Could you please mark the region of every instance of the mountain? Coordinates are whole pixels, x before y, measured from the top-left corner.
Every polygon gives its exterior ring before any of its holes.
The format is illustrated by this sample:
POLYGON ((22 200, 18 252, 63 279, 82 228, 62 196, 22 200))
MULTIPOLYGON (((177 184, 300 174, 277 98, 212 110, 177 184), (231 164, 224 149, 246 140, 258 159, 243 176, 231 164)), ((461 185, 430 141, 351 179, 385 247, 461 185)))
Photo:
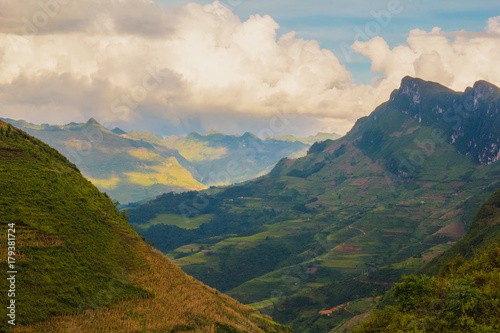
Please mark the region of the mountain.
POLYGON ((320 132, 313 136, 305 137, 301 138, 290 135, 280 136, 272 136, 269 138, 282 141, 286 141, 293 142, 297 141, 301 142, 305 144, 311 145, 317 142, 329 140, 336 140, 342 137, 341 135, 334 133, 326 133, 320 132))
POLYGON ((122 135, 127 134, 126 132, 121 129, 117 127, 113 129, 110 131, 118 135, 122 135))
POLYGON ((213 131, 203 135, 194 132, 186 136, 166 138, 165 144, 178 150, 196 169, 201 178, 201 182, 207 185, 227 185, 248 180, 268 173, 281 158, 297 156, 303 156, 311 145, 296 141, 269 139, 263 140, 248 132, 242 135, 226 135, 213 131))
POLYGON ((500 189, 484 204, 475 216, 470 228, 464 238, 440 256, 442 264, 440 267, 441 271, 438 276, 430 278, 426 275, 404 277, 403 283, 398 283, 384 298, 371 317, 356 329, 356 333, 373 332, 398 332, 411 330, 430 332, 500 332, 500 308, 498 304, 500 297, 499 287, 500 281, 500 189), (466 255, 467 261, 461 256, 457 257, 457 253, 466 255))
POLYGON ((5 242, 1 249, 0 265, 3 273, 0 285, 5 292, 0 296, 2 305, 0 331, 7 332, 13 323, 17 331, 30 332, 153 332, 182 332, 186 331, 207 332, 291 332, 288 328, 276 324, 266 317, 186 275, 161 253, 145 243, 129 225, 108 196, 102 193, 79 173, 77 167, 51 147, 0 120, 0 205, 1 237, 5 242))
POLYGON ((124 203, 139 201, 153 197, 163 193, 173 191, 200 190, 207 187, 195 179, 190 172, 192 166, 174 149, 141 140, 124 137, 119 129, 109 130, 92 118, 85 124, 72 123, 64 126, 44 125, 35 125, 22 121, 4 120, 24 130, 31 135, 54 147, 79 167, 83 174, 95 184, 100 190, 104 191, 114 199, 124 203))
POLYGON ((145 204, 129 208, 130 223, 159 249, 173 259, 185 271, 211 286, 227 293, 301 332, 323 332, 334 328, 358 314, 365 313, 373 306, 373 295, 386 290, 403 275, 415 272, 450 247, 464 236, 475 213, 481 205, 500 185, 500 135, 500 89, 481 80, 463 92, 457 92, 435 83, 406 76, 387 102, 376 108, 372 114, 357 121, 352 130, 341 139, 324 141, 313 145, 304 158, 282 159, 269 174, 228 188, 161 196, 145 204))
POLYGON ((81 169, 82 173, 103 191, 119 202, 126 203, 143 201, 163 193, 199 190, 215 185, 226 185, 251 179, 269 172, 281 158, 303 156, 311 145, 302 142, 312 142, 317 138, 330 137, 337 138, 336 134, 319 134, 314 137, 304 138, 260 139, 248 132, 241 136, 226 135, 213 131, 203 135, 192 133, 187 136, 173 136, 166 138, 147 132, 132 131, 127 133, 119 128, 109 130, 92 118, 86 124, 72 123, 63 126, 46 124, 36 125, 20 120, 2 119, 47 143, 61 152, 81 169))

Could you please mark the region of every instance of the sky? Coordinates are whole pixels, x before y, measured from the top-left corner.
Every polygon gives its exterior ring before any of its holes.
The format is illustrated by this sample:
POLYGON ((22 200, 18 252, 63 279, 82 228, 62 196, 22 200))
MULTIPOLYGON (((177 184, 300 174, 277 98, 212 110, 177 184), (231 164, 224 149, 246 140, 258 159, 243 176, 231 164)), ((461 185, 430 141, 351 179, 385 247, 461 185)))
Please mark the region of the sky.
POLYGON ((357 1, 241 0, 204 1, 164 0, 23 0, 0 0, 0 117, 26 120, 35 123, 65 124, 71 122, 83 122, 92 117, 111 129, 116 126, 126 130, 149 131, 162 135, 175 135, 216 130, 230 134, 240 134, 249 131, 261 136, 293 134, 301 137, 322 132, 346 133, 359 118, 367 115, 388 98, 392 90, 397 89, 402 78, 408 75, 438 82, 460 92, 481 78, 500 86, 500 3, 496 1, 361 0, 357 1))

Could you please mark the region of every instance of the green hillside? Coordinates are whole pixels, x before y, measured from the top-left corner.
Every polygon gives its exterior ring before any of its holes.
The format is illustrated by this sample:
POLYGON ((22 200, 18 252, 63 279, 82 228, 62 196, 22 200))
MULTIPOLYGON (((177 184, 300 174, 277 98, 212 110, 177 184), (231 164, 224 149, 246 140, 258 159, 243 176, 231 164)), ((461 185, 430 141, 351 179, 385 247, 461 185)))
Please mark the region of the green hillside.
POLYGON ((0 331, 4 332, 13 327, 7 323, 7 313, 15 315, 15 332, 152 332, 179 332, 183 331, 212 332, 288 332, 288 329, 274 323, 268 318, 186 275, 159 252, 144 243, 115 207, 111 199, 82 177, 76 166, 49 146, 8 124, 0 120, 0 219, 1 225, 0 236, 2 240, 0 267, 3 273, 0 285, 5 292, 0 296, 2 306, 0 331), (15 313, 6 307, 14 300, 15 313), (14 280, 6 280, 14 275, 14 280))
POLYGON ((72 123, 64 126, 46 125, 35 125, 20 121, 6 120, 53 147, 59 151, 78 167, 87 178, 102 191, 122 203, 134 202, 151 198, 163 193, 173 191, 200 190, 207 187, 195 179, 192 174, 193 168, 176 150, 159 145, 154 142, 150 143, 139 138, 133 139, 114 133, 91 119, 85 124, 72 123))
POLYGON ((481 80, 461 94, 434 83, 407 77, 386 103, 378 107, 370 116, 360 119, 344 138, 314 144, 303 158, 281 160, 268 175, 227 188, 161 196, 143 205, 129 208, 130 223, 159 249, 173 259, 185 271, 211 286, 225 292, 301 332, 325 332, 368 311, 371 297, 386 290, 403 275, 413 273, 449 248, 464 236, 474 215, 483 203, 500 185, 499 143, 500 101, 498 88, 481 80), (206 220, 196 228, 187 228, 175 221, 184 218, 188 221, 202 217, 206 220), (344 310, 348 302, 350 306, 356 301, 357 311, 344 310), (319 312, 339 308, 330 317, 319 312), (151 220, 162 221, 151 226, 151 220))
POLYGON ((386 296, 370 318, 354 331, 358 333, 379 332, 479 332, 483 333, 500 331, 500 269, 500 240, 498 236, 500 228, 500 189, 484 204, 475 216, 472 224, 465 237, 440 257, 442 263, 440 275, 430 278, 426 275, 404 277, 402 283, 397 283, 386 296), (457 252, 468 256, 467 261, 460 255, 456 256, 457 252))
POLYGON ((500 191, 496 191, 486 202, 476 214, 473 222, 468 230, 466 235, 449 249, 441 255, 435 258, 419 270, 419 273, 431 275, 436 275, 443 265, 457 256, 469 259, 475 254, 475 250, 488 244, 492 241, 497 238, 500 233, 500 191))

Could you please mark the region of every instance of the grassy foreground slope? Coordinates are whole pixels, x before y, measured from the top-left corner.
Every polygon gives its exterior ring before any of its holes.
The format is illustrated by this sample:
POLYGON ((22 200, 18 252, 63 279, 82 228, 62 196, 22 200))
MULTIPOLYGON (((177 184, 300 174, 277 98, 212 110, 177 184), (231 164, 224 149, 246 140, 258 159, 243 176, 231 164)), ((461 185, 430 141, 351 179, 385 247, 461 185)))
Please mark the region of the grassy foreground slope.
POLYGON ((445 261, 438 276, 431 278, 427 275, 403 277, 403 283, 397 283, 393 289, 385 296, 385 304, 390 303, 385 308, 376 310, 370 319, 363 323, 355 332, 359 333, 378 332, 477 332, 483 333, 500 331, 500 290, 498 286, 500 282, 500 237, 498 237, 498 229, 500 225, 500 191, 497 191, 482 207, 476 215, 470 229, 464 238, 441 256, 441 262, 458 253, 468 254, 479 248, 482 248, 466 261, 460 254, 451 260, 445 261), (492 227, 497 230, 492 232, 492 227))
MULTIPOLYGON (((15 332, 182 332, 186 331, 205 332, 289 332, 288 328, 273 323, 270 319, 186 275, 160 253, 143 242, 118 211, 110 199, 81 175, 76 167, 55 150, 7 123, 0 121, 0 236, 2 243, 0 250, 1 290, 9 290, 5 273, 13 269, 17 270, 15 287, 16 323, 15 332), (15 224, 15 267, 7 267, 7 230, 15 224)), ((0 331, 8 331, 6 307, 12 298, 3 292, 0 297, 1 311, 0 331)))

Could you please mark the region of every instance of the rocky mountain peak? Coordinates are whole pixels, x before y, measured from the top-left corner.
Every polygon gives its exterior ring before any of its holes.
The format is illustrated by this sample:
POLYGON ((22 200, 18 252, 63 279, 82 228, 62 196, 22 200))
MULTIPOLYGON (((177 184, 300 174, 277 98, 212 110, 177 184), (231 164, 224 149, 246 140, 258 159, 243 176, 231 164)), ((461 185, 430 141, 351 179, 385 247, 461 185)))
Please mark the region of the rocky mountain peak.
POLYGON ((480 80, 475 83, 473 87, 474 99, 476 100, 483 99, 487 99, 493 96, 497 96, 500 95, 500 88, 486 81, 482 80, 480 80))
POLYGON ((99 123, 94 119, 96 118, 91 117, 93 118, 91 118, 87 121, 86 125, 99 125, 99 123))

